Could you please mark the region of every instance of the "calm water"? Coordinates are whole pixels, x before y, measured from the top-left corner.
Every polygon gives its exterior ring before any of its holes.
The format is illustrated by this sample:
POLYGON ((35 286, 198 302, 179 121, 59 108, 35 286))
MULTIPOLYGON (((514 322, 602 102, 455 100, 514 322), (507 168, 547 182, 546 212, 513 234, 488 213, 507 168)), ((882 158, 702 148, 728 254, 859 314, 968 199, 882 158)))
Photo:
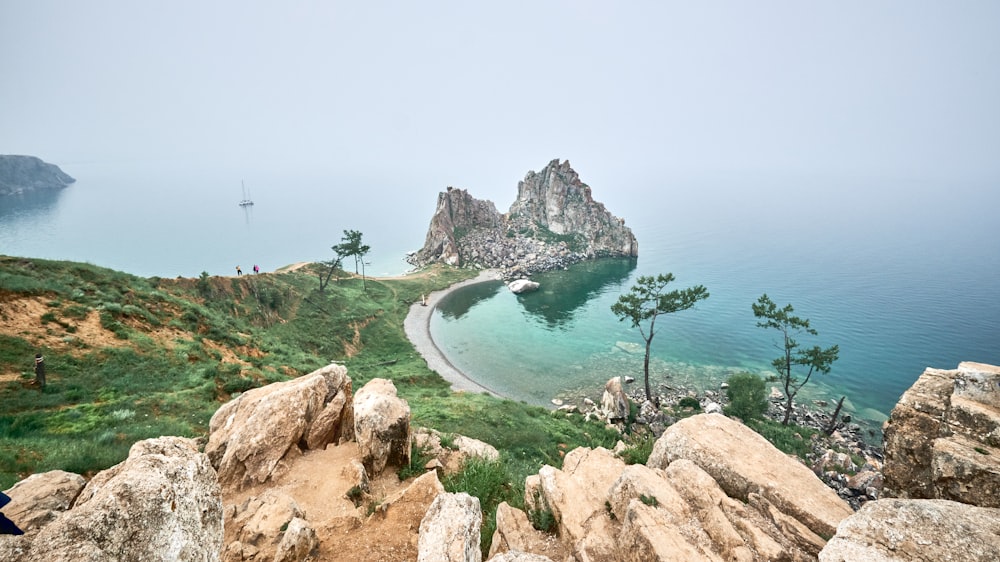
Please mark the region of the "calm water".
POLYGON ((845 406, 861 418, 881 421, 904 391, 926 367, 953 368, 961 361, 1000 362, 1000 225, 992 216, 995 190, 982 186, 879 185, 820 186, 831 194, 819 201, 798 196, 795 187, 765 184, 750 186, 734 199, 732 186, 695 184, 680 186, 675 194, 623 212, 640 242, 640 259, 600 262, 537 277, 543 286, 538 293, 515 296, 498 283, 467 288, 450 296, 432 320, 432 335, 456 366, 498 391, 529 402, 545 404, 553 397, 581 392, 596 398, 608 377, 628 373, 641 380, 642 340, 637 332, 611 314, 610 305, 641 276, 673 271, 677 288, 703 283, 712 295, 695 309, 658 319, 651 381, 688 388, 714 388, 726 377, 741 370, 769 374, 771 359, 779 355, 775 334, 756 327, 750 304, 765 292, 780 305, 793 303, 797 315, 811 319, 820 336, 806 345, 840 345, 841 353, 830 374, 812 380, 800 396, 810 399, 848 397, 845 406))
MULTIPOLYGON (((995 216, 1000 186, 922 183, 840 182, 798 178, 776 181, 724 177, 709 180, 649 182, 620 192, 594 185, 594 194, 633 228, 640 242, 640 259, 600 261, 537 277, 543 289, 517 298, 498 283, 475 286, 455 293, 432 317, 432 334, 454 364, 488 386, 520 400, 544 405, 553 397, 580 390, 594 396, 609 377, 620 374, 640 375, 642 354, 628 351, 642 341, 637 333, 611 315, 610 306, 641 275, 674 272, 678 287, 704 283, 712 295, 695 309, 662 318, 654 344, 653 382, 709 389, 733 372, 766 372, 776 351, 774 335, 756 327, 749 305, 765 291, 779 304, 790 303, 820 331, 819 345, 840 344, 841 357, 830 373, 805 388, 810 397, 848 397, 849 409, 868 419, 880 419, 925 367, 953 368, 961 361, 1000 362, 1000 225, 995 216)), ((230 275, 238 263, 247 272, 255 262, 266 272, 297 261, 329 259, 345 228, 361 230, 372 249, 367 272, 376 276, 407 271, 402 255, 421 246, 441 185, 401 185, 391 180, 254 174, 245 181, 256 204, 249 212, 238 207, 241 178, 172 170, 169 165, 63 166, 78 182, 64 191, 0 199, 0 254, 84 261, 145 276, 196 276, 201 272, 230 275)), ((508 199, 496 203, 504 209, 517 193, 513 181, 508 199)))

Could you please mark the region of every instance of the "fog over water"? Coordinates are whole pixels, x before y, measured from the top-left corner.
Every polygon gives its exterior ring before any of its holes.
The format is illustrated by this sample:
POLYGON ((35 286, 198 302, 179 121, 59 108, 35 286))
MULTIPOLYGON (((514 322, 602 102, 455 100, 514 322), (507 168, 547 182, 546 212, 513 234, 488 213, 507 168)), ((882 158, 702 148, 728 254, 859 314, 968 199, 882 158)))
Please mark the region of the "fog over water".
MULTIPOLYGON (((508 209, 520 178, 555 158, 568 159, 600 201, 637 230, 641 257, 632 275, 673 271, 682 283, 709 285, 715 335, 749 296, 782 290, 806 317, 849 306, 872 306, 888 319, 858 323, 846 340, 880 343, 876 335, 898 328, 892 349, 853 360, 853 387, 862 388, 871 356, 888 365, 893 354, 917 353, 944 332, 948 350, 920 355, 920 361, 978 360, 1000 346, 993 303, 1000 269, 1000 63, 1000 2, 853 1, 824 4, 793 2, 508 2, 492 5, 463 2, 297 2, 266 5, 244 2, 0 1, 0 154, 30 154, 59 165, 79 182, 60 193, 0 199, 0 254, 80 260, 144 275, 226 274, 259 261, 267 271, 295 261, 325 259, 345 228, 364 232, 374 275, 403 272, 402 252, 420 247, 439 192, 452 185, 508 209), (243 181, 257 203, 250 214, 237 208, 243 181)), ((891 399, 919 363, 894 376, 877 407, 891 399)), ((726 362, 695 345, 680 361, 726 362)), ((825 332, 834 337, 853 319, 840 314, 825 332)))

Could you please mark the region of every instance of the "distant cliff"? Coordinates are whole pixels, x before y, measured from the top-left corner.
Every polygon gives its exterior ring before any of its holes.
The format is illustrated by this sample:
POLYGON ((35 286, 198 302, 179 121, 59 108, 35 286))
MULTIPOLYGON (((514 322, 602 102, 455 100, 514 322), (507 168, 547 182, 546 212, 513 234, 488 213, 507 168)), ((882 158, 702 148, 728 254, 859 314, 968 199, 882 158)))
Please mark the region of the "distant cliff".
POLYGON ((31 156, 9 155, 0 155, 0 196, 21 193, 41 189, 62 189, 76 180, 61 170, 58 166, 44 162, 39 158, 31 156))
POLYGON ((500 214, 492 202, 474 199, 466 190, 450 188, 439 194, 437 208, 431 222, 423 248, 408 258, 413 265, 421 266, 438 261, 458 266, 499 269, 505 278, 523 277, 535 272, 558 269, 583 260, 601 257, 635 257, 638 253, 638 244, 631 230, 624 225, 624 220, 614 216, 600 203, 593 199, 590 186, 583 183, 567 161, 561 163, 556 158, 538 173, 530 171, 518 185, 518 196, 507 214, 500 214))

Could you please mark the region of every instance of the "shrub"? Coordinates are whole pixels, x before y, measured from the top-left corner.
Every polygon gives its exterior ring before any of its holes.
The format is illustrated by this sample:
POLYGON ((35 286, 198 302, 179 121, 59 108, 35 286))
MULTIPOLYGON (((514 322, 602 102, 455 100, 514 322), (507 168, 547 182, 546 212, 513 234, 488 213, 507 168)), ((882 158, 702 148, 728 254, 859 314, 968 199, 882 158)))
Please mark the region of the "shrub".
POLYGON ((678 407, 683 408, 691 408, 697 411, 701 409, 701 405, 697 399, 689 396, 685 396, 678 401, 678 407))
POLYGON ((726 413, 746 420, 762 418, 768 407, 765 381, 757 375, 750 373, 742 373, 731 376, 728 380, 727 396, 730 403, 725 409, 726 413))
POLYGON ((619 455, 626 464, 645 464, 649 457, 652 451, 656 441, 655 437, 650 433, 646 433, 641 435, 633 435, 628 447, 619 455))

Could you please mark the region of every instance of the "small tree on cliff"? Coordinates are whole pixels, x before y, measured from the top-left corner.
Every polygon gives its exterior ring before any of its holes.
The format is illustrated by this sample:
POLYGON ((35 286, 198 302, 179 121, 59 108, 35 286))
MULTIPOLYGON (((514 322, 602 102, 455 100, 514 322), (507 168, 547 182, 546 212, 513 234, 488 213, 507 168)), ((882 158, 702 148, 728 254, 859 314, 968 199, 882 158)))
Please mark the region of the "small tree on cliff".
POLYGON ((622 321, 629 320, 634 328, 639 328, 640 333, 645 342, 644 380, 646 399, 653 400, 649 380, 649 364, 651 343, 655 335, 655 325, 657 317, 662 314, 674 313, 692 308, 699 301, 708 298, 709 294, 705 287, 701 285, 665 292, 666 286, 675 279, 672 272, 655 276, 639 276, 636 284, 626 293, 620 296, 617 302, 611 306, 612 312, 622 321), (642 324, 648 320, 648 329, 642 324))
POLYGON ((361 273, 363 280, 363 286, 366 286, 364 272, 364 256, 371 250, 370 246, 362 243, 362 232, 354 230, 344 230, 344 236, 341 244, 333 246, 333 249, 341 259, 347 257, 354 256, 356 274, 359 273, 359 261, 361 268, 361 273))
POLYGON ((787 426, 792 411, 793 401, 800 389, 807 383, 814 372, 826 374, 831 370, 832 363, 838 359, 839 345, 834 345, 825 349, 815 346, 803 349, 794 337, 804 333, 813 336, 819 335, 817 331, 810 327, 809 319, 804 319, 791 315, 795 311, 790 303, 781 309, 764 293, 752 307, 754 315, 761 320, 757 322, 757 327, 776 329, 782 334, 782 343, 775 345, 784 353, 771 362, 784 389, 786 400, 785 413, 782 423, 787 426), (795 371, 804 372, 804 378, 800 379, 795 371))

